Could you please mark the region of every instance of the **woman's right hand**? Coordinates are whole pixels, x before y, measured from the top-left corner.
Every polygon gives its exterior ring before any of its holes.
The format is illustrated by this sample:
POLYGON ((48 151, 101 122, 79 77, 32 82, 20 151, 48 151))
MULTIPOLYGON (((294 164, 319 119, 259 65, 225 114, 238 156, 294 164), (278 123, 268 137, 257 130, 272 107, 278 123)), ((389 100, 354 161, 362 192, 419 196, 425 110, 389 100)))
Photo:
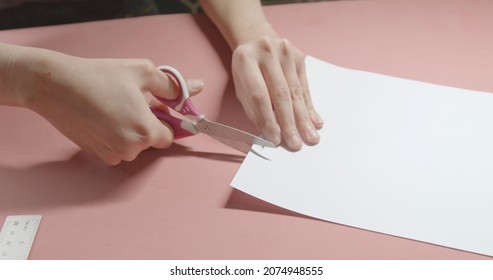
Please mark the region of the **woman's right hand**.
MULTIPOLYGON (((6 74, 8 78, 7 90, 11 105, 24 106, 38 113, 49 121, 62 133, 83 149, 95 155, 108 164, 115 165, 122 161, 131 161, 142 151, 150 147, 159 148, 168 148, 173 140, 173 133, 168 126, 162 124, 150 111, 149 104, 158 106, 158 109, 167 110, 152 98, 146 98, 146 93, 173 100, 178 95, 176 85, 168 76, 156 68, 152 62, 142 59, 86 59, 43 49, 18 47, 10 55, 6 74)), ((188 83, 192 95, 198 93, 203 87, 202 81, 193 81, 188 83)))

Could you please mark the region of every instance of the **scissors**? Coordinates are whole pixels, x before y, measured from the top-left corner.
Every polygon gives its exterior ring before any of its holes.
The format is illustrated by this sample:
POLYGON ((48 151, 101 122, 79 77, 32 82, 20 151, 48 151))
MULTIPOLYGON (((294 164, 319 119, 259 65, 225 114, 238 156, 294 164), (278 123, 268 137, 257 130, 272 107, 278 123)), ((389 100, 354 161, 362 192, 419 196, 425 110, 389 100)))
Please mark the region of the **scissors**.
POLYGON ((276 145, 268 141, 244 131, 219 123, 208 120, 203 113, 196 108, 191 101, 186 82, 181 74, 174 68, 170 66, 159 66, 158 69, 172 77, 178 83, 179 95, 175 100, 169 100, 161 97, 155 96, 158 100, 175 111, 188 119, 181 119, 173 116, 167 112, 151 108, 151 110, 156 117, 170 125, 174 129, 174 139, 180 139, 201 133, 204 133, 229 146, 246 154, 251 152, 261 157, 265 158, 252 149, 252 145, 254 144, 266 147, 276 147, 276 145))

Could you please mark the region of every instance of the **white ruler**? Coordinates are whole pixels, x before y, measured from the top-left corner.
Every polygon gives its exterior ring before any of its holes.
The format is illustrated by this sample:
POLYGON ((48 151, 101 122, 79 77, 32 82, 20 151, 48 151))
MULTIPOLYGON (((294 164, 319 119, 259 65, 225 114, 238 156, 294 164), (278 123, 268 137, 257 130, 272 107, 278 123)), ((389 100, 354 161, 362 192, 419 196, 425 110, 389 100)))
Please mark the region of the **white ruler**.
POLYGON ((0 260, 27 260, 29 253, 41 219, 42 215, 19 215, 17 216, 9 216, 7 217, 0 233, 0 260))

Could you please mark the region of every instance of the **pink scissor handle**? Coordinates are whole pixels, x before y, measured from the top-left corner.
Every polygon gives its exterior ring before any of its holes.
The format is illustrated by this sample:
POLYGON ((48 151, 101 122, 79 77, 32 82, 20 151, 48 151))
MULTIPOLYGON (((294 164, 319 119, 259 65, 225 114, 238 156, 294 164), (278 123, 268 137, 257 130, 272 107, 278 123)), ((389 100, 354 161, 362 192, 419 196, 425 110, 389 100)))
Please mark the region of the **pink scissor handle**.
POLYGON ((181 139, 187 137, 192 136, 198 133, 198 132, 193 123, 177 118, 173 116, 167 112, 152 108, 150 109, 156 117, 161 120, 165 122, 171 126, 174 132, 174 139, 181 139))
POLYGON ((193 104, 190 100, 190 96, 189 94, 187 85, 182 75, 174 68, 170 66, 159 66, 158 69, 172 77, 178 84, 179 94, 177 98, 173 100, 169 100, 161 97, 157 97, 160 101, 169 107, 183 115, 190 118, 195 120, 203 118, 204 116, 193 104))

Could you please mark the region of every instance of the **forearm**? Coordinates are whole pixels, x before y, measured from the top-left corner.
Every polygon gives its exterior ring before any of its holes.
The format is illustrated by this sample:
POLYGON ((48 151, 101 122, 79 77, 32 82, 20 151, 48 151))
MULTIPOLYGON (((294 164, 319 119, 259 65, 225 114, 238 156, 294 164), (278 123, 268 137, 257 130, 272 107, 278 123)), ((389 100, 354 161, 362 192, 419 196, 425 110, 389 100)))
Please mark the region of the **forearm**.
POLYGON ((35 111, 35 103, 50 97, 45 94, 50 92, 49 88, 56 84, 56 78, 52 74, 58 67, 58 72, 61 65, 66 65, 68 60, 74 58, 65 54, 46 49, 22 46, 4 43, 0 43, 0 104, 4 105, 25 107, 35 111))
POLYGON ((4 43, 0 43, 0 104, 4 105, 28 107, 35 96, 36 91, 43 87, 43 82, 49 80, 49 75, 51 67, 57 63, 56 60, 58 53, 44 49, 22 46, 4 43))
POLYGON ((12 70, 16 54, 19 47, 10 44, 0 43, 0 105, 17 105, 17 102, 12 90, 13 83, 12 70))
POLYGON ((265 17, 259 0, 200 0, 202 6, 209 17, 219 29, 233 51, 238 45, 239 45, 249 41, 261 38, 263 36, 275 36, 276 34, 272 27, 265 17))

